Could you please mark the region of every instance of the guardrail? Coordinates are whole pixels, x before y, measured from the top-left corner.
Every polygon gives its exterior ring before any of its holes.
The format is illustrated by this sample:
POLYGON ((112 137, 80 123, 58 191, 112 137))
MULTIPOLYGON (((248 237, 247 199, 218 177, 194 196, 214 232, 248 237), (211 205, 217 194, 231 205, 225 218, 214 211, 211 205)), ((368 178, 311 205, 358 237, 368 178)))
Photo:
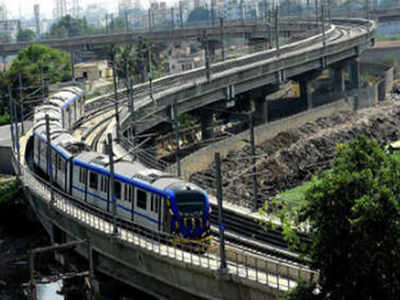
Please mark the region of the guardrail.
MULTIPOLYGON (((58 213, 66 215, 82 225, 111 236, 118 242, 122 243, 151 252, 162 257, 171 258, 186 265, 198 267, 217 273, 221 264, 218 245, 212 245, 204 255, 199 253, 200 245, 195 243, 191 246, 187 245, 183 248, 171 244, 175 236, 164 233, 155 233, 128 221, 117 218, 116 224, 118 235, 113 235, 114 227, 112 214, 77 200, 55 187, 51 187, 49 183, 30 171, 26 165, 21 164, 19 178, 28 190, 47 204, 58 213)), ((270 258, 246 253, 241 249, 232 249, 227 250, 228 263, 227 270, 228 274, 239 279, 244 279, 258 283, 280 291, 286 291, 294 287, 297 280, 310 281, 317 279, 318 273, 300 265, 277 261, 270 258)), ((18 164, 15 151, 12 157, 13 166, 18 170, 18 164)))

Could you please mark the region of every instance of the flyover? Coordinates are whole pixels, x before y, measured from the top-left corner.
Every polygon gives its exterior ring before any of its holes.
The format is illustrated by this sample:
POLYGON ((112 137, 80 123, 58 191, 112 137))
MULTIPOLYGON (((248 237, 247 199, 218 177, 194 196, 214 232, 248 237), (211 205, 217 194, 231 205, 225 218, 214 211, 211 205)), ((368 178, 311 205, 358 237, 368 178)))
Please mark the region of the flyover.
MULTIPOLYGON (((52 39, 39 41, 41 44, 68 51, 79 50, 93 50, 113 44, 135 43, 141 36, 156 42, 165 42, 191 40, 199 38, 205 33, 210 41, 220 41, 222 32, 225 37, 245 37, 249 39, 253 37, 267 37, 270 31, 270 26, 264 23, 251 20, 245 20, 242 22, 233 22, 224 24, 223 29, 219 26, 210 26, 173 28, 162 30, 137 30, 130 32, 71 37, 60 39, 52 39)), ((319 30, 315 26, 305 21, 282 21, 279 26, 279 31, 281 36, 289 36, 310 31, 309 34, 316 33, 309 30, 313 28, 319 30)), ((16 54, 19 51, 29 46, 32 43, 2 43, 0 46, 0 56, 7 56, 16 54)))
MULTIPOLYGON (((137 121, 136 132, 143 132, 163 122, 168 122, 171 117, 171 106, 176 105, 179 113, 195 111, 211 105, 220 105, 225 108, 228 101, 240 101, 240 95, 245 95, 253 100, 259 120, 266 122, 267 105, 265 95, 278 89, 280 84, 290 79, 300 82, 302 98, 310 110, 313 106, 310 89, 311 82, 325 69, 329 68, 333 69, 335 76, 335 91, 341 93, 344 89, 344 68, 351 67, 350 75, 353 88, 359 88, 359 64, 358 57, 369 47, 374 44, 375 23, 368 23, 359 18, 348 21, 346 26, 343 25, 344 20, 337 20, 324 34, 320 34, 302 41, 287 45, 278 50, 273 49, 232 60, 215 64, 210 68, 211 78, 207 79, 205 67, 187 72, 182 75, 170 76, 156 80, 153 85, 156 89, 151 95, 147 92, 135 95, 135 102, 139 104, 134 116, 137 121), (229 96, 228 90, 234 90, 234 97, 229 96)), ((125 109, 122 124, 123 131, 127 131, 131 123, 130 115, 125 109)), ((212 115, 208 112, 202 115, 202 121, 208 125, 212 120, 212 115)), ((143 91, 147 84, 143 84, 133 88, 143 91)))
MULTIPOLYGON (((265 256, 246 248, 236 245, 230 250, 226 269, 220 269, 221 258, 218 247, 214 247, 209 253, 201 254, 183 250, 164 243, 161 236, 149 236, 149 232, 143 232, 128 222, 114 222, 112 216, 71 198, 31 172, 25 161, 25 153, 29 148, 29 131, 14 148, 13 162, 22 182, 30 204, 49 234, 53 243, 62 243, 74 240, 87 239, 90 243, 89 249, 77 248, 76 251, 94 263, 94 268, 128 284, 151 292, 158 297, 168 297, 190 299, 274 299, 295 285, 294 281, 299 279, 310 280, 315 273, 303 266, 265 256), (116 225, 119 235, 112 234, 116 225), (22 161, 18 161, 18 156, 22 157, 22 161)), ((357 58, 373 42, 376 25, 373 21, 359 20, 337 20, 335 25, 331 25, 324 35, 319 35, 278 50, 274 49, 213 65, 211 79, 206 78, 204 68, 178 75, 160 79, 155 82, 155 92, 153 96, 158 105, 155 109, 146 85, 135 86, 135 99, 137 111, 143 110, 145 117, 157 113, 158 117, 145 122, 142 129, 150 128, 159 122, 169 118, 171 105, 177 105, 180 112, 194 110, 217 101, 227 101, 227 90, 233 85, 238 93, 262 90, 262 95, 268 85, 276 85, 291 77, 303 82, 304 101, 312 108, 312 100, 308 92, 308 84, 317 73, 328 67, 336 67, 337 89, 343 89, 343 70, 347 64, 351 66, 353 83, 356 87, 359 77, 357 58)), ((106 131, 115 131, 115 122, 110 124, 106 131)), ((260 98, 260 107, 259 112, 265 111, 265 105, 260 98)), ((128 114, 122 128, 129 129, 128 114)), ((248 217, 247 213, 236 211, 236 214, 248 217)))

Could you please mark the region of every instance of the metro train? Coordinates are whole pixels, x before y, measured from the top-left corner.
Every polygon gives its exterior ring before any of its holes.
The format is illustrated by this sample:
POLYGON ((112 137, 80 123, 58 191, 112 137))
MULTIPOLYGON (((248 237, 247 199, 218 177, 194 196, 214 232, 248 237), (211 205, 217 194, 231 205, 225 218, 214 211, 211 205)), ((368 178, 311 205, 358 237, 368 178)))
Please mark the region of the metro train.
POLYGON ((118 217, 129 221, 140 227, 157 233, 162 232, 171 234, 172 243, 184 245, 195 243, 203 248, 208 246, 211 238, 210 231, 210 206, 208 196, 201 188, 171 175, 155 169, 148 168, 138 161, 131 162, 122 160, 117 160, 114 165, 115 174, 114 195, 111 196, 109 156, 92 151, 89 146, 73 136, 70 131, 76 121, 84 115, 84 93, 79 88, 72 87, 64 89, 53 95, 42 105, 35 108, 34 118, 33 149, 33 166, 45 176, 49 176, 52 171, 54 183, 61 189, 78 200, 110 212, 112 208, 113 199, 117 200, 117 211, 118 217), (49 115, 51 162, 49 167, 47 161, 46 114, 49 115))

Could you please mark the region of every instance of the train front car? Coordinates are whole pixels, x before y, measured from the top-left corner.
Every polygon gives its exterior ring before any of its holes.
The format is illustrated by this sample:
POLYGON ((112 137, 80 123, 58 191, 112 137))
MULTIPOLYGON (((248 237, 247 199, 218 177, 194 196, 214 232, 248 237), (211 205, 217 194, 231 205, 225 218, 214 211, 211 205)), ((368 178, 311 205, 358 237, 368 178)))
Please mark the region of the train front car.
POLYGON ((167 191, 170 196, 170 209, 172 210, 171 225, 172 231, 178 235, 176 243, 190 245, 200 252, 206 251, 211 242, 210 227, 210 206, 208 196, 204 191, 195 185, 185 182, 182 182, 169 186, 167 191))

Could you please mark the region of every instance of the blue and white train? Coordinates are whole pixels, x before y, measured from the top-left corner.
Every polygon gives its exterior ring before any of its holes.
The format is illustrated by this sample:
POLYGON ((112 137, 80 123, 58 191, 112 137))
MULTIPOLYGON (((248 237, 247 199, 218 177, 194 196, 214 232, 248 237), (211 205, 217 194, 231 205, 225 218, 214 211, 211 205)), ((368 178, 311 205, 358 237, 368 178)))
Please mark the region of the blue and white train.
POLYGON ((109 156, 91 151, 90 147, 71 135, 70 131, 77 120, 84 115, 84 93, 78 88, 72 87, 63 89, 50 97, 46 103, 35 108, 34 121, 33 164, 47 177, 52 170, 55 184, 61 189, 75 198, 83 202, 100 208, 108 212, 112 211, 112 198, 116 199, 118 216, 148 230, 169 233, 174 237, 172 242, 186 243, 199 242, 203 245, 208 245, 210 238, 210 206, 208 196, 204 191, 197 186, 182 180, 172 175, 148 168, 138 161, 132 162, 118 160, 114 165, 115 173, 114 198, 110 192, 110 175, 109 156), (45 115, 49 115, 51 150, 51 168, 47 164, 46 149, 47 145, 45 115))

